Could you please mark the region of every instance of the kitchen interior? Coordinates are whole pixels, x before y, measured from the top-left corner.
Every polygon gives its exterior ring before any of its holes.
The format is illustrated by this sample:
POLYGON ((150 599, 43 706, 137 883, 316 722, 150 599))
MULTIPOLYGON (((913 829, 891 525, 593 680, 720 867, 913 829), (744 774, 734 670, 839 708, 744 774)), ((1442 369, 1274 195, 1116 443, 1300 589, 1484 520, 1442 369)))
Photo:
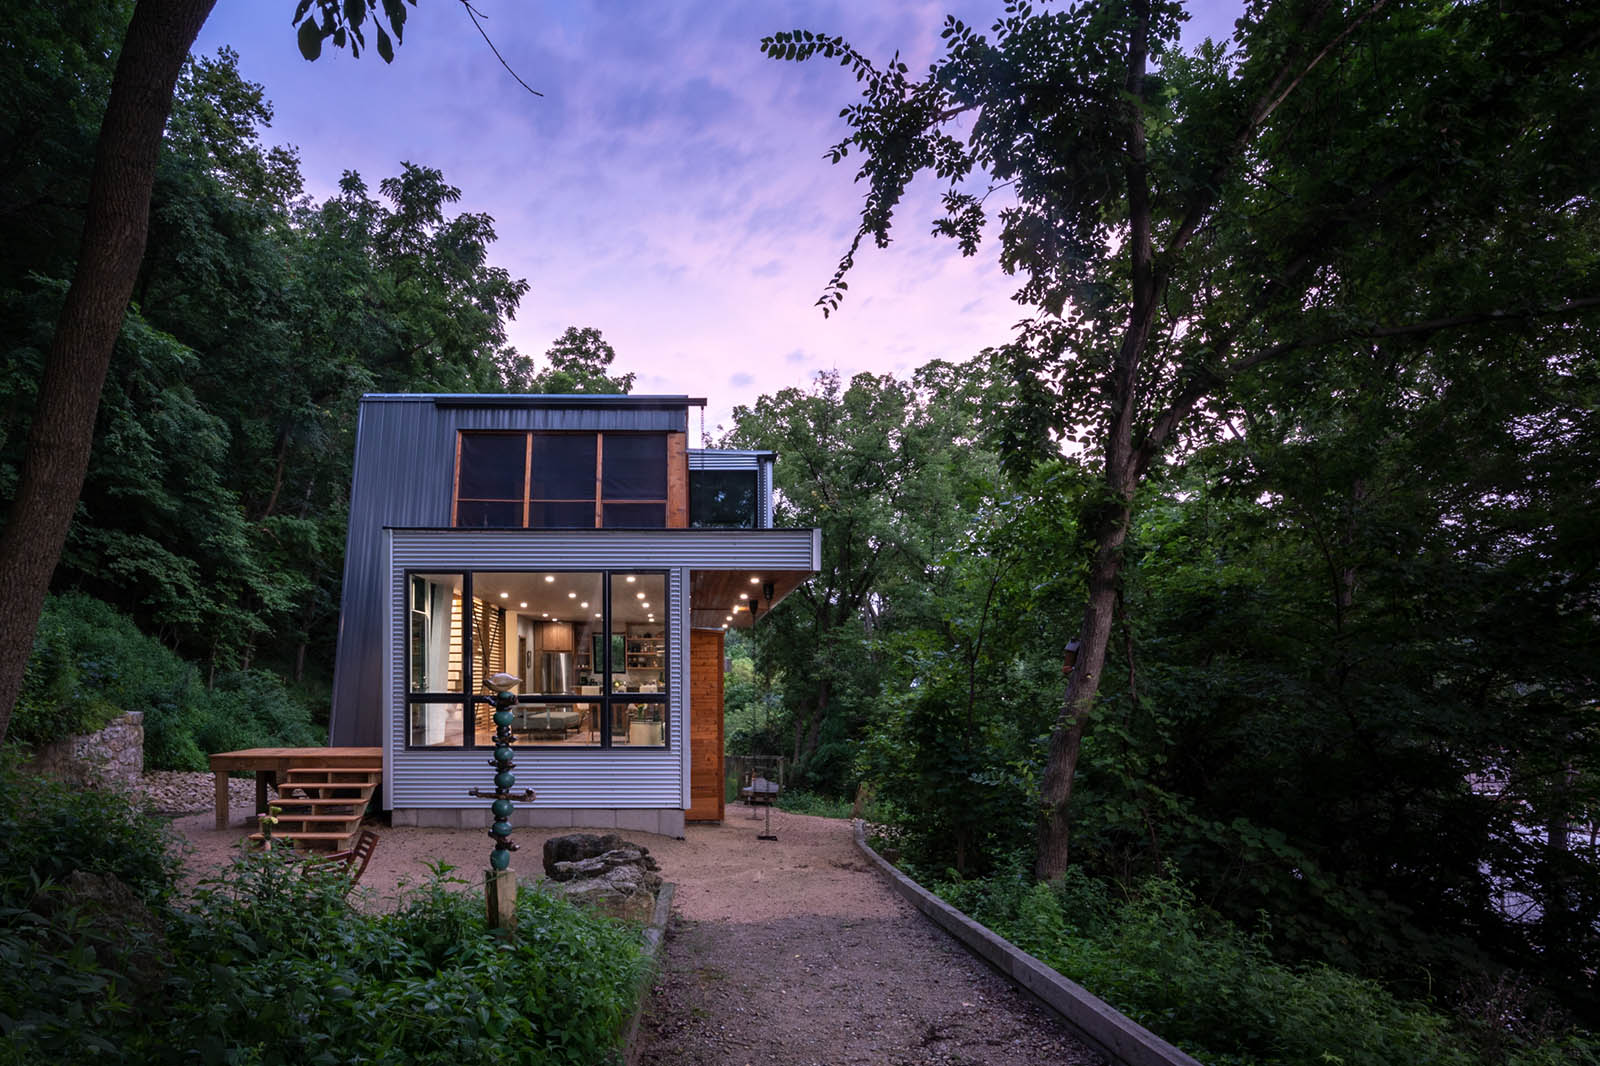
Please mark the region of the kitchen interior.
MULTIPOLYGON (((601 746, 602 702, 581 699, 607 692, 603 574, 593 572, 475 573, 474 577, 476 638, 491 672, 503 669, 522 678, 519 695, 544 697, 539 703, 519 703, 513 712, 512 730, 519 743, 601 746)), ((613 573, 611 593, 610 745, 657 747, 666 744, 666 576, 659 573, 613 573), (615 699, 618 693, 638 693, 638 701, 615 699)), ((493 724, 480 714, 478 743, 487 743, 493 724)))

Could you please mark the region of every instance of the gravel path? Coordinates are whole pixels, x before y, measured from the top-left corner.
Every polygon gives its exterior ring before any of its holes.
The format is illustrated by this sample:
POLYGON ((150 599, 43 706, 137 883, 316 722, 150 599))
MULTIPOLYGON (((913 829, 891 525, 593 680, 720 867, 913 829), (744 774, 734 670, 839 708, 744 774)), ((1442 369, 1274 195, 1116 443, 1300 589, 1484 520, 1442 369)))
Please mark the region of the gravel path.
POLYGON ((688 841, 658 849, 666 876, 679 885, 659 978, 645 1011, 640 1063, 655 1066, 906 1064, 1094 1063, 1100 1061, 1051 1017, 892 893, 855 850, 849 822, 774 812, 775 843, 755 839, 764 823, 731 806, 727 822, 718 827, 690 827, 688 841))

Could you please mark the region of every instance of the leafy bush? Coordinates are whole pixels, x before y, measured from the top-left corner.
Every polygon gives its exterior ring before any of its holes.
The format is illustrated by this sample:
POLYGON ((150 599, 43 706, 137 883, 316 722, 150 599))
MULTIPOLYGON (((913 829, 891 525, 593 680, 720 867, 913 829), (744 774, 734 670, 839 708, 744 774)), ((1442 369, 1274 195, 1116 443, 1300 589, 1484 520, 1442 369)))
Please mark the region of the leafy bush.
POLYGON ((1128 895, 1115 895, 1107 882, 1093 880, 1074 867, 1056 886, 1032 883, 1015 862, 1009 872, 983 881, 937 882, 933 887, 943 898, 1162 1036, 1208 1062, 1252 1066, 1335 1061, 1347 1066, 1452 1066, 1491 1061, 1527 1064, 1593 1063, 1600 1047, 1581 1034, 1521 1042, 1509 1054, 1479 1055, 1467 1031, 1427 1005, 1400 1000, 1375 982, 1322 965, 1292 968, 1274 961, 1268 952, 1265 916, 1259 933, 1248 934, 1198 904, 1189 889, 1169 876, 1147 879, 1128 895))
POLYGON ((259 746, 320 746, 326 738, 309 713, 275 675, 257 670, 222 674, 208 690, 196 670, 102 601, 76 593, 47 600, 20 697, 9 726, 9 738, 26 743, 39 744, 68 734, 93 732, 126 711, 144 711, 145 764, 148 769, 205 770, 207 753, 259 746))
POLYGON ((167 822, 136 809, 119 796, 77 790, 16 771, 14 758, 0 758, 0 1028, 5 1034, 0 1061, 76 1061, 117 1051, 112 1035, 134 1024, 143 1005, 140 994, 159 986, 162 953, 159 924, 150 917, 171 894, 178 867, 167 822), (91 898, 108 880, 122 898, 91 898), (102 875, 89 885, 89 899, 74 874, 102 875))
POLYGON ((786 790, 778 796, 776 804, 780 809, 794 813, 840 819, 851 818, 853 809, 853 802, 845 799, 833 799, 810 792, 799 790, 786 790))
POLYGON ((249 1048, 252 1062, 289 1064, 352 1061, 402 1064, 597 1063, 613 1048, 632 998, 642 958, 631 930, 528 888, 518 896, 518 939, 506 943, 484 927, 482 899, 451 890, 442 873, 405 898, 393 914, 367 915, 347 907, 338 880, 300 877, 277 855, 245 855, 219 882, 206 886, 175 927, 172 1020, 146 1052, 179 1061, 192 1051, 221 1061, 249 1048))
POLYGON ((76 870, 112 875, 148 902, 160 902, 171 894, 178 868, 173 835, 166 820, 137 809, 119 796, 77 789, 18 771, 14 757, 0 758, 0 907, 26 906, 45 882, 62 883, 76 870))
POLYGON ((173 873, 164 835, 116 798, 64 794, 64 790, 7 776, 0 792, 4 857, 10 859, 0 911, 0 1063, 42 1064, 75 1061, 286 1064, 359 1062, 384 1064, 599 1063, 611 1053, 633 999, 643 959, 632 930, 529 888, 518 896, 519 937, 507 943, 485 929, 482 898, 452 890, 442 867, 433 880, 404 896, 392 914, 362 914, 347 903, 348 882, 338 877, 306 877, 286 852, 248 853, 182 908, 164 904, 173 873), (141 886, 149 903, 110 911, 91 900, 54 900, 45 878, 75 863, 141 886), (76 829, 84 848, 69 853, 49 834, 76 829))

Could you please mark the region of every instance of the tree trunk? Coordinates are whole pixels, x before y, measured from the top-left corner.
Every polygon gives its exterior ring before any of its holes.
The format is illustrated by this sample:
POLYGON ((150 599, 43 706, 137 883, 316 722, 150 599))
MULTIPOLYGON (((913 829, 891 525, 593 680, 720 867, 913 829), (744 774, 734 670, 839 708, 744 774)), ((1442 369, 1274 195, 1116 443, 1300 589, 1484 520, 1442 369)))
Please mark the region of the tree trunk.
POLYGON ((1147 459, 1134 444, 1138 370, 1145 356, 1158 306, 1151 204, 1142 101, 1148 61, 1150 14, 1148 0, 1134 0, 1132 7, 1139 21, 1129 40, 1126 91, 1127 150, 1124 166, 1129 216, 1130 315, 1110 375, 1110 414, 1105 445, 1105 482, 1107 501, 1090 525, 1097 546, 1088 577, 1088 598, 1078 637, 1080 645, 1052 737, 1042 785, 1035 874, 1040 881, 1058 880, 1067 870, 1070 825, 1069 804, 1085 726, 1096 697, 1112 631, 1120 573, 1135 491, 1147 459))
POLYGON ((139 270, 146 241, 150 201, 163 132, 182 63, 216 0, 140 0, 127 30, 98 140, 79 257, 46 361, 16 493, 0 545, 0 740, 4 736, 25 670, 46 592, 73 518, 88 464, 101 389, 139 270))
POLYGON ((1043 881, 1052 881, 1064 875, 1068 861, 1070 821, 1068 808, 1084 730, 1097 693, 1111 635, 1122 553, 1132 509, 1124 503, 1107 521, 1097 538, 1097 549, 1088 579, 1088 600, 1078 638, 1080 645, 1067 685, 1066 697, 1052 737, 1041 792, 1041 814, 1034 876, 1043 881))

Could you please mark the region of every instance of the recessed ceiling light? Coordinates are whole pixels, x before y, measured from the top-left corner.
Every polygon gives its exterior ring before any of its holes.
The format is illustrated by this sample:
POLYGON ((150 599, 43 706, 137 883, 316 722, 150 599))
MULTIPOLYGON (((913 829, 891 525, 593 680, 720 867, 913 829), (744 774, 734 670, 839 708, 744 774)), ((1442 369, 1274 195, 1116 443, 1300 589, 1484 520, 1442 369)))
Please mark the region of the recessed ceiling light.
POLYGON ((554 575, 548 574, 544 576, 545 583, 553 583, 556 579, 554 575))
POLYGON ((518 603, 520 609, 525 609, 528 607, 528 603, 526 601, 522 601, 518 603))
POLYGON ((635 575, 628 575, 626 578, 627 583, 635 583, 637 579, 635 575))
POLYGON ((542 612, 542 617, 545 618, 549 618, 549 613, 547 612, 542 612))
POLYGON ((578 593, 574 592, 568 592, 568 598, 572 599, 576 599, 578 593))
POLYGON ((645 602, 641 605, 644 609, 649 610, 651 605, 647 602, 645 602))
POLYGON ((590 606, 587 600, 580 603, 580 607, 587 609, 590 606))
POLYGON ((499 595, 501 599, 509 599, 509 592, 501 592, 499 595))
POLYGON ((636 598, 643 600, 646 596, 646 593, 642 591, 636 593, 636 598))
POLYGON ((599 618, 603 617, 602 613, 598 612, 594 615, 595 618, 599 618))
POLYGON ((724 623, 721 627, 723 629, 727 629, 729 624, 725 623, 724 623))
POLYGON ((739 597, 741 601, 742 600, 748 600, 750 594, 746 593, 740 593, 739 597))
POLYGON ((752 576, 749 580, 751 584, 759 584, 761 579, 757 576, 752 576))
POLYGON ((731 622, 732 621, 734 616, 730 614, 726 616, 726 619, 731 622))

